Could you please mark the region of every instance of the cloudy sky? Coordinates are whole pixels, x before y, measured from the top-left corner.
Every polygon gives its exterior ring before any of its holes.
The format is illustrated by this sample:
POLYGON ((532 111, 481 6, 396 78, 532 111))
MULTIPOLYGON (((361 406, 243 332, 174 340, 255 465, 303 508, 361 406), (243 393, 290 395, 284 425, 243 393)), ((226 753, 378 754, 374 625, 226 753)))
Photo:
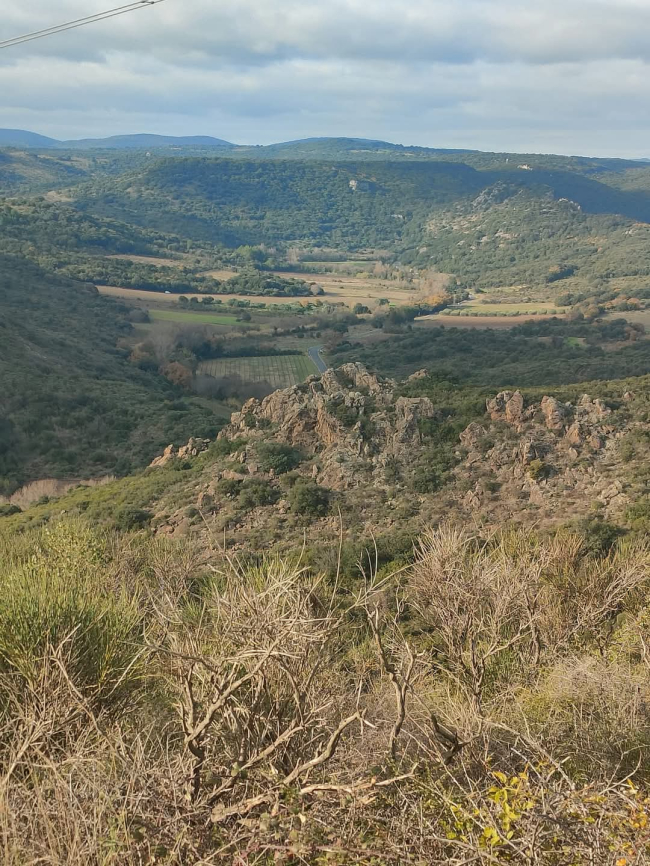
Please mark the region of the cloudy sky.
MULTIPOLYGON (((61 138, 111 135, 121 133, 208 134, 240 143, 264 143, 314 136, 357 136, 425 146, 650 157, 650 0, 167 0, 159 5, 52 37, 0 51, 0 126, 24 128, 61 138)), ((119 0, 2 0, 0 40, 117 6, 119 0)))

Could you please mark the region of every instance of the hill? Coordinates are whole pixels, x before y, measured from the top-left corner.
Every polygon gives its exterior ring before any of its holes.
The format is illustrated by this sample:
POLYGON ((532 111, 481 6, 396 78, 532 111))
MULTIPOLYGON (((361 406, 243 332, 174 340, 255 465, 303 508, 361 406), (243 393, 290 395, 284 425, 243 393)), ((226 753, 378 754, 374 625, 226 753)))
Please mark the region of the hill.
POLYGON ((209 136, 170 136, 151 134, 141 134, 119 135, 102 138, 88 138, 69 140, 59 140, 25 130, 5 129, 0 128, 0 147, 22 147, 48 149, 54 148, 70 150, 101 149, 137 149, 179 147, 192 147, 206 148, 215 147, 232 147, 232 143, 209 136))
POLYGON ((577 170, 477 168, 460 161, 414 160, 410 162, 177 158, 159 160, 109 183, 99 179, 76 188, 73 194, 78 208, 161 231, 178 232, 199 242, 219 243, 225 246, 295 244, 353 251, 368 248, 386 249, 397 262, 454 274, 463 287, 486 288, 526 283, 545 287, 555 269, 590 280, 620 276, 647 275, 643 224, 650 222, 650 192, 646 187, 646 168, 621 168, 603 173, 602 163, 587 170, 581 162, 577 170))
POLYGON ((295 386, 246 403, 213 442, 193 438, 187 446, 169 445, 142 475, 121 480, 93 492, 83 488, 13 519, 21 525, 66 514, 82 513, 96 523, 117 526, 125 509, 141 513, 153 532, 162 537, 205 539, 219 536, 228 548, 254 555, 263 550, 290 550, 306 538, 311 557, 320 557, 323 545, 336 544, 340 531, 339 512, 345 524, 346 568, 354 569, 360 545, 375 537, 383 558, 396 558, 409 549, 413 537, 433 522, 453 519, 462 524, 470 518, 486 526, 498 526, 505 520, 557 529, 583 520, 583 529, 597 534, 606 524, 620 533, 631 530, 634 504, 645 501, 649 477, 641 465, 650 454, 645 409, 648 377, 502 392, 456 381, 439 373, 422 370, 401 383, 373 373, 358 363, 349 363, 295 386))
POLYGON ((22 861, 58 850, 72 866, 98 860, 107 847, 125 864, 160 861, 179 866, 196 857, 215 866, 255 852, 268 861, 317 865, 486 864, 535 861, 542 866, 598 863, 602 850, 650 855, 647 750, 650 688, 647 667, 650 507, 648 381, 613 382, 570 396, 503 392, 482 398, 423 372, 398 384, 352 363, 245 405, 213 442, 193 439, 183 448, 168 447, 145 472, 92 489, 84 486, 20 514, 0 513, 0 623, 2 720, 0 762, 5 773, 5 794, 24 817, 19 826, 0 818, 0 829, 22 861))
POLYGON ((168 136, 152 134, 133 134, 129 135, 120 135, 95 139, 82 139, 57 142, 56 146, 71 149, 139 149, 181 147, 197 148, 228 147, 234 146, 229 142, 209 136, 168 136))
POLYGON ((7 495, 26 482, 49 477, 80 479, 115 473, 120 475, 146 463, 168 440, 216 430, 214 415, 203 406, 181 400, 179 392, 157 373, 143 371, 128 363, 126 354, 115 347, 119 339, 129 332, 128 309, 98 295, 94 287, 55 278, 22 258, 1 256, 0 273, 0 415, 0 494, 7 495))
POLYGON ((55 139, 25 130, 0 128, 0 147, 16 147, 47 148, 56 147, 59 143, 55 139))
POLYGON ((76 204, 91 211, 163 230, 176 230, 194 239, 217 240, 229 246, 300 240, 350 247, 396 245, 413 225, 420 225, 432 208, 480 190, 484 182, 477 172, 466 166, 431 163, 407 165, 384 163, 370 167, 363 163, 236 160, 226 159, 166 159, 106 187, 100 181, 75 191, 76 204))

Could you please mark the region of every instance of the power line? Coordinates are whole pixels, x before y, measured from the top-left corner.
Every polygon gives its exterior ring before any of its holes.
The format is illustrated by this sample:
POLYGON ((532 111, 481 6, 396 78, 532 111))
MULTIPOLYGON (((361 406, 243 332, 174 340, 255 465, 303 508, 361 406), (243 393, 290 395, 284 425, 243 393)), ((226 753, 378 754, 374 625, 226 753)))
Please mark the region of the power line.
POLYGON ((110 18, 119 16, 140 9, 156 5, 165 0, 137 0, 125 5, 100 12, 58 25, 8 39, 0 42, 0 49, 8 48, 31 41, 43 38, 110 18))

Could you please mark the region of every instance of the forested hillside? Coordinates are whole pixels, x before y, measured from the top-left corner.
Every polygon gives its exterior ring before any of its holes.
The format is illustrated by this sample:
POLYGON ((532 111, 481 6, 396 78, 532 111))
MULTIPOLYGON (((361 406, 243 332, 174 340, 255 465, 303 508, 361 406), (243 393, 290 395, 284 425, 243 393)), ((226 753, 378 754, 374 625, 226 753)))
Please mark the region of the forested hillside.
POLYGON ((0 267, 0 494, 8 495, 26 481, 47 477, 87 478, 107 473, 124 473, 145 463, 170 441, 217 431, 214 416, 201 406, 180 399, 180 393, 157 373, 143 371, 128 363, 125 353, 116 348, 117 340, 130 330, 126 309, 99 295, 93 287, 51 276, 23 259, 1 256, 0 267))
POLYGON ((624 163, 604 173, 604 163, 576 160, 570 171, 563 159, 556 168, 522 168, 470 154, 465 165, 458 154, 455 161, 426 160, 381 162, 273 161, 222 159, 164 159, 115 183, 96 180, 74 190, 75 205, 82 210, 157 230, 178 233, 199 242, 229 246, 296 243, 350 250, 379 247, 401 262, 454 274, 463 287, 492 287, 525 282, 542 287, 555 269, 589 280, 647 274, 645 222, 650 221, 650 193, 644 187, 645 169, 624 163))
POLYGON ((76 205, 91 211, 167 231, 176 230, 192 238, 221 242, 228 246, 301 240, 352 248, 368 246, 396 245, 425 219, 430 210, 480 190, 483 182, 476 172, 464 165, 418 164, 311 163, 220 159, 161 160, 143 172, 125 177, 120 184, 89 184, 76 191, 76 205))

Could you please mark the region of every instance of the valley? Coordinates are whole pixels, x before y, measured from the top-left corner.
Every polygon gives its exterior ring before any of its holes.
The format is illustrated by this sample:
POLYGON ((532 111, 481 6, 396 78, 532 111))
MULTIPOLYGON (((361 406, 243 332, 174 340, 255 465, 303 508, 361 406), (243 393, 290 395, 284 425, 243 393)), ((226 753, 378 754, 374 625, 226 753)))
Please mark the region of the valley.
POLYGON ((534 864, 540 866, 642 865, 649 858, 648 821, 650 514, 650 198, 647 165, 632 161, 439 150, 336 138, 246 148, 220 140, 128 136, 99 142, 15 137, 0 139, 0 848, 10 866, 155 866, 388 866, 534 864))

